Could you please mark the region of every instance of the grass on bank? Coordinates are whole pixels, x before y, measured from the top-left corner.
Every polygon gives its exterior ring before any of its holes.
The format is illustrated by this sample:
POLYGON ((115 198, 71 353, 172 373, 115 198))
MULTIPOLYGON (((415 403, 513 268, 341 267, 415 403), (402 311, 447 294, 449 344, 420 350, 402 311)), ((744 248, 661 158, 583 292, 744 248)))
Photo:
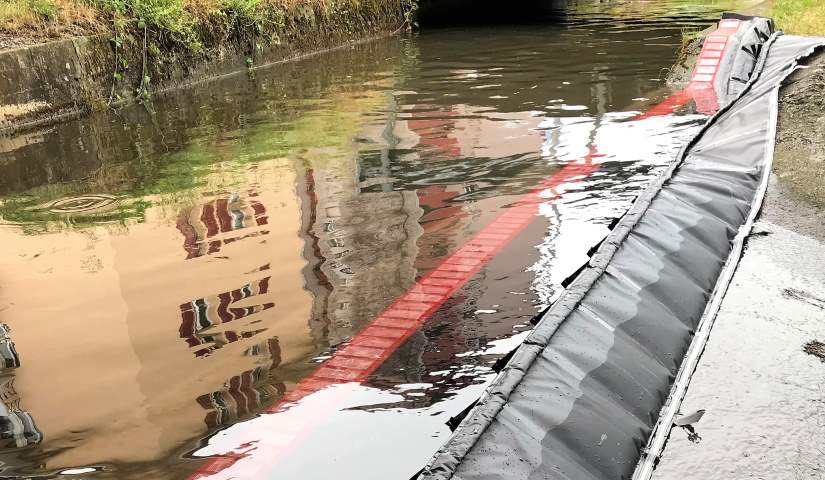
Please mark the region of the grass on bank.
POLYGON ((70 0, 0 0, 0 31, 10 34, 19 34, 25 36, 38 36, 44 34, 53 34, 70 30, 82 25, 89 29, 95 28, 97 14, 91 6, 82 1, 70 0))
POLYGON ((825 1, 821 0, 775 0, 772 13, 778 27, 787 33, 798 35, 825 35, 825 1))
POLYGON ((0 21, 10 28, 16 28, 31 24, 40 20, 54 18, 58 9, 57 4, 50 0, 8 0, 0 3, 0 21))
MULTIPOLYGON (((70 34, 93 34, 116 29, 137 32, 147 31, 151 38, 168 47, 178 47, 196 51, 203 46, 218 43, 233 35, 244 35, 277 32, 287 18, 300 18, 309 12, 327 17, 355 12, 375 12, 386 11, 389 5, 398 5, 398 0, 0 0, 0 34, 31 41, 70 34)), ((400 0, 410 11, 414 11, 416 0, 400 0)))

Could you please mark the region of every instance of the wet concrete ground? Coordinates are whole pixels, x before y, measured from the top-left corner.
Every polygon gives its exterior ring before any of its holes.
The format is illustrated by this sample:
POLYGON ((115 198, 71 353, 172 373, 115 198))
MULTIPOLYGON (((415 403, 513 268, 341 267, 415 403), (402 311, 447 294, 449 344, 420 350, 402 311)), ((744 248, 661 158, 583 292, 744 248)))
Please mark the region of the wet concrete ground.
POLYGON ((825 363, 816 354, 811 342, 825 341, 825 212, 816 202, 816 189, 821 187, 823 134, 819 126, 822 122, 823 58, 811 62, 811 68, 792 79, 792 85, 784 90, 775 168, 765 205, 722 306, 709 341, 682 406, 683 415, 703 408, 707 412, 694 427, 698 438, 675 426, 654 477, 658 480, 723 479, 825 479, 825 363))

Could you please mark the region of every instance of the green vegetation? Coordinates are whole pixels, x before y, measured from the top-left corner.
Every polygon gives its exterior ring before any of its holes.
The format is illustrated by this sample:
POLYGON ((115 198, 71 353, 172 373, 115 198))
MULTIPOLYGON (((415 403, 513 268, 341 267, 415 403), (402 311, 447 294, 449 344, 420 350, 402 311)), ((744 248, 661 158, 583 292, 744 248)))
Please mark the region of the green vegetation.
POLYGON ((104 27, 100 22, 100 12, 95 10, 86 0, 0 0, 0 33, 26 41, 35 41, 54 37, 98 32, 104 27))
POLYGON ((358 38, 395 26, 399 28, 412 25, 418 0, 0 0, 0 49, 4 38, 11 39, 10 45, 40 42, 53 37, 98 34, 110 34, 115 56, 111 69, 112 83, 106 106, 120 105, 124 97, 146 102, 150 100, 152 85, 205 60, 226 55, 242 55, 248 68, 254 67, 257 58, 269 48, 292 43, 286 50, 300 53, 306 47, 335 44, 337 40, 358 38))
POLYGON ((283 28, 287 19, 296 19, 313 24, 318 20, 341 14, 356 14, 360 12, 372 14, 391 11, 400 3, 406 13, 404 18, 410 22, 418 0, 299 0, 1 0, 0 5, 0 32, 34 39, 59 35, 69 27, 73 27, 73 33, 95 33, 115 29, 149 34, 151 42, 167 47, 183 47, 196 51, 238 35, 278 36, 278 30, 283 28))
POLYGON ((41 19, 52 19, 57 13, 57 6, 52 0, 8 0, 0 3, 0 21, 3 24, 30 24, 41 19))
POLYGON ((26 22, 32 22, 41 18, 48 19, 54 18, 57 13, 57 5, 50 0, 9 0, 0 4, 0 21, 7 22, 15 21, 26 22))
POLYGON ((825 35, 825 3, 821 0, 775 0, 772 12, 779 28, 790 34, 805 35, 825 35))

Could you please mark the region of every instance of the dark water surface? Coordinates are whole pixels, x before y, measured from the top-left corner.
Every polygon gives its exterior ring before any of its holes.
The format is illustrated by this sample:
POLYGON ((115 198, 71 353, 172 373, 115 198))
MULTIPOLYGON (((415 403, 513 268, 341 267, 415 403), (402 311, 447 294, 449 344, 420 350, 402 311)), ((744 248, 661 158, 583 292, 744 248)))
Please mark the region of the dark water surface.
POLYGON ((713 2, 705 8, 676 1, 620 2, 581 8, 542 24, 431 30, 409 38, 387 38, 307 59, 237 74, 156 99, 151 112, 139 105, 113 115, 98 115, 0 141, 0 321, 9 326, 20 367, 8 363, 0 376, 3 476, 184 479, 206 463, 204 457, 242 451, 254 457, 255 479, 407 479, 416 472, 451 432, 445 422, 471 404, 494 375, 493 364, 522 341, 533 317, 559 294, 561 281, 575 271, 648 181, 665 165, 704 119, 689 112, 635 121, 635 116, 672 93, 662 78, 675 60, 683 29, 708 25, 735 2, 713 2), (565 166, 587 158, 598 164, 591 175, 565 179, 542 206, 536 221, 509 243, 402 344, 386 351, 386 361, 363 381, 323 385, 275 413, 260 413, 275 405, 394 300, 523 195, 565 166))

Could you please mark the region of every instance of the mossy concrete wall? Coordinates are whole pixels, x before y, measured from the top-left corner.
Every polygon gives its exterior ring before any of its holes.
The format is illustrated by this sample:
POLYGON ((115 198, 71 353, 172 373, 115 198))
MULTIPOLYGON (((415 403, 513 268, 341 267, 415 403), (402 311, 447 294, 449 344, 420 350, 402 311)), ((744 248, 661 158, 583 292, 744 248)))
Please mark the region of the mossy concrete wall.
POLYGON ((68 39, 44 44, 10 50, 0 53, 0 130, 8 130, 41 123, 47 118, 56 119, 90 110, 96 87, 112 76, 103 67, 111 54, 108 40, 97 37, 68 39))
MULTIPOLYGON (((115 104, 135 101, 135 91, 143 76, 142 49, 138 38, 120 51, 126 52, 130 67, 112 90, 116 59, 114 47, 108 35, 69 38, 48 43, 8 50, 0 52, 0 134, 44 125, 106 108, 111 98, 119 99, 115 104)), ((247 40, 227 42, 199 53, 183 52, 164 54, 147 62, 147 70, 152 79, 151 91, 154 96, 217 76, 248 68, 250 59, 256 67, 305 56, 392 33, 402 26, 404 15, 401 2, 387 0, 382 7, 331 13, 308 6, 298 8, 286 17, 284 26, 276 33, 266 37, 250 35, 247 40)))

